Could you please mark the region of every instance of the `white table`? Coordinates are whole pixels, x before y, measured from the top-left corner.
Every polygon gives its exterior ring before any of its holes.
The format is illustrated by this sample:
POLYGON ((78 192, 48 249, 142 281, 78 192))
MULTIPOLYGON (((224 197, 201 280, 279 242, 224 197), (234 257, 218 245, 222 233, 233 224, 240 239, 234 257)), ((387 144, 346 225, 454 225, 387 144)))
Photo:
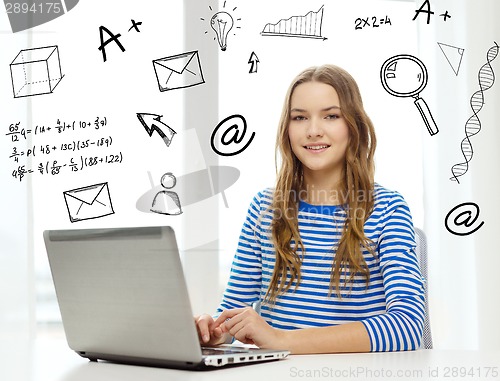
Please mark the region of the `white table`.
POLYGON ((40 339, 32 341, 0 341, 0 381, 105 381, 113 380, 126 381, 150 381, 191 380, 195 381, 214 380, 242 381, 249 380, 257 381, 308 380, 344 380, 348 379, 363 380, 384 380, 388 379, 403 380, 500 380, 500 350, 491 352, 479 351, 422 350, 411 352, 354 354, 314 355, 297 355, 276 362, 250 365, 209 371, 190 371, 123 365, 105 362, 92 363, 70 350, 63 339, 40 339))

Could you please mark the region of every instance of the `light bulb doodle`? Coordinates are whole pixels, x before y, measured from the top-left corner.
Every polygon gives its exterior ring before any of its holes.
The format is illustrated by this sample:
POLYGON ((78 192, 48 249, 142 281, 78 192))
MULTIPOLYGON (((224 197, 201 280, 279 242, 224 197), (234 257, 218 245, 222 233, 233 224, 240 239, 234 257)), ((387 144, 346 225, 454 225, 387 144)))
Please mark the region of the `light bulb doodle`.
POLYGON ((495 80, 495 76, 492 68, 491 63, 498 55, 499 48, 498 44, 494 42, 495 45, 488 50, 487 55, 487 63, 481 67, 478 74, 479 90, 472 95, 470 102, 473 114, 467 121, 465 125, 465 137, 461 143, 461 150, 465 160, 464 162, 453 165, 451 171, 453 176, 449 179, 458 183, 459 183, 458 177, 462 176, 468 171, 469 165, 468 163, 472 160, 473 154, 472 144, 470 140, 470 137, 478 134, 481 128, 481 123, 478 117, 478 113, 482 109, 484 102, 484 91, 487 90, 493 86, 495 80))
MULTIPOLYGON (((236 22, 240 21, 241 18, 234 19, 232 15, 227 11, 223 10, 215 13, 211 16, 210 21, 210 26, 215 33, 214 41, 216 39, 220 47, 221 51, 226 51, 227 47, 227 43, 230 32, 240 28, 239 26, 235 26, 236 22)), ((232 9, 233 13, 237 8, 236 6, 232 9)), ((224 9, 226 6, 226 0, 223 5, 224 9)), ((213 11, 212 7, 209 6, 210 11, 213 11)), ((199 18, 203 21, 205 21, 205 18, 199 18)), ((209 32, 206 30, 205 34, 209 32)))
POLYGON ((438 128, 430 111, 424 99, 420 98, 419 93, 427 86, 428 76, 427 70, 421 60, 414 56, 402 54, 390 58, 383 63, 380 73, 381 81, 384 88, 389 94, 399 97, 412 97, 415 99, 414 103, 419 111, 431 136, 439 132, 438 128))
POLYGON ((212 28, 215 32, 219 45, 222 51, 225 51, 227 47, 227 38, 229 33, 233 27, 234 23, 232 16, 228 13, 223 11, 217 13, 213 16, 210 23, 212 28))

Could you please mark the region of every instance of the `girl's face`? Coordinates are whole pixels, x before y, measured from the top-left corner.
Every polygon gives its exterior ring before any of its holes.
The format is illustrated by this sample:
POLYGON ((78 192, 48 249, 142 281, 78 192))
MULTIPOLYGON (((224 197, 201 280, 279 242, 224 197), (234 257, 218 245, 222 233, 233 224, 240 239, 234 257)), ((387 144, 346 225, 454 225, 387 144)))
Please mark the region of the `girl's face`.
POLYGON ((320 82, 311 81, 300 84, 296 87, 291 97, 290 119, 288 133, 292 150, 303 166, 304 175, 306 180, 312 176, 321 175, 325 179, 340 180, 345 160, 346 151, 349 140, 349 131, 348 126, 341 112, 339 98, 335 89, 331 86, 320 82))

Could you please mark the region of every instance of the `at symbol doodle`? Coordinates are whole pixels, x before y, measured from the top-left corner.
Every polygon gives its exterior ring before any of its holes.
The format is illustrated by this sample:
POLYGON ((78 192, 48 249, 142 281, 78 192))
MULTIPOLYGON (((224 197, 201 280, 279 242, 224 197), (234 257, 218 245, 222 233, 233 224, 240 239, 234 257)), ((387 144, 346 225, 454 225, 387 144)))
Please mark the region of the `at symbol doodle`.
POLYGON ((214 152, 222 156, 231 156, 236 155, 244 151, 250 144, 255 136, 255 132, 253 132, 249 139, 243 147, 236 151, 221 152, 216 146, 214 142, 215 139, 224 146, 228 146, 232 144, 237 145, 241 144, 246 134, 247 128, 247 124, 245 119, 242 115, 236 114, 228 117, 221 121, 214 130, 211 137, 211 146, 214 152), (222 132, 218 137, 219 129, 222 127, 222 132), (240 127, 242 127, 242 131, 240 131, 240 127))
POLYGON ((480 211, 478 205, 472 202, 466 202, 456 206, 446 215, 445 224, 446 229, 452 234, 462 236, 469 235, 475 232, 484 225, 484 221, 481 221, 478 225, 474 227, 479 216, 480 211))

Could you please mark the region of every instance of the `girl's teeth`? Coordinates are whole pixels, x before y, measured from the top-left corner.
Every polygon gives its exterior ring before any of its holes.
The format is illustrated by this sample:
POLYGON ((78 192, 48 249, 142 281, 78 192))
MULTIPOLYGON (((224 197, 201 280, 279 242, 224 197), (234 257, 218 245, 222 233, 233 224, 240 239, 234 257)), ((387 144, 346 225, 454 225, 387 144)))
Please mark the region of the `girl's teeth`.
POLYGON ((307 149, 315 150, 324 149, 322 148, 327 148, 327 146, 316 146, 312 147, 307 147, 307 149))

